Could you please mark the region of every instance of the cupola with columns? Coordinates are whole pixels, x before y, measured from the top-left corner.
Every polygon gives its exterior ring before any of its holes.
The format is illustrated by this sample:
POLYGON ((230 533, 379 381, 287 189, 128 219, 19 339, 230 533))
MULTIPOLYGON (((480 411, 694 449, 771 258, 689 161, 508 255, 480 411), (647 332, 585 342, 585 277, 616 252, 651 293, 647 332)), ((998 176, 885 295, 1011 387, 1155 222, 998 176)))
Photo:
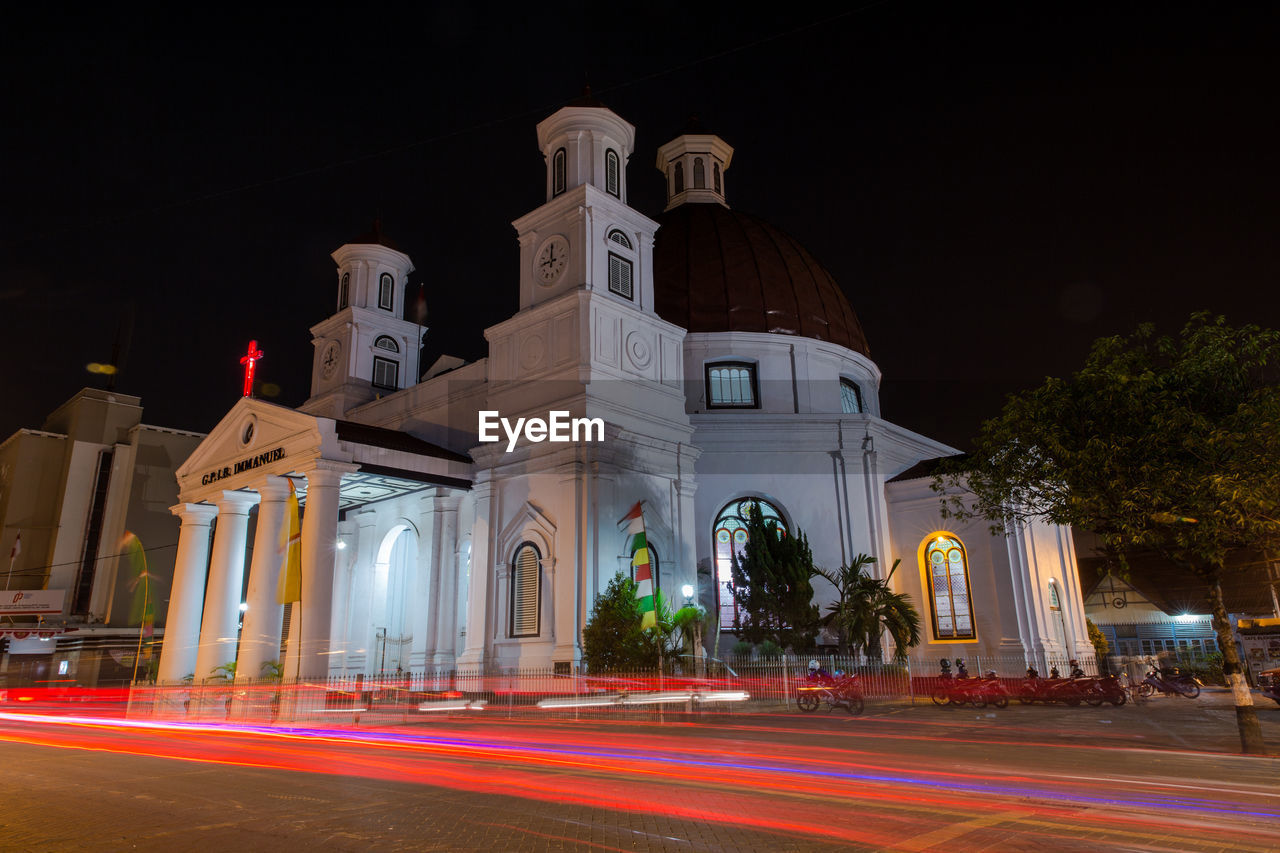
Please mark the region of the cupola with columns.
POLYGON ((725 173, 730 165, 734 149, 718 136, 705 130, 695 115, 689 121, 682 133, 658 149, 657 168, 666 176, 667 202, 666 211, 685 203, 717 203, 726 207, 725 194, 725 173))
POLYGON ((312 328, 314 351, 311 397, 301 408, 308 413, 341 418, 350 408, 416 384, 418 377, 422 327, 415 322, 404 319, 406 286, 414 268, 411 259, 384 235, 378 219, 370 232, 338 248, 331 256, 337 265, 336 313, 312 328))

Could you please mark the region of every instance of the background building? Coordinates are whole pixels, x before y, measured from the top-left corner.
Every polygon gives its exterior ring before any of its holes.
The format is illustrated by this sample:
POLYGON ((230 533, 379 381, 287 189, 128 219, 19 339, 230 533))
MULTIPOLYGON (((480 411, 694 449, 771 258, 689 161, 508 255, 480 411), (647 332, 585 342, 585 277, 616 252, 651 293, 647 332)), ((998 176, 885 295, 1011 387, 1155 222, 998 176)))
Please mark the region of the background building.
POLYGON ((1 567, 7 590, 42 591, 39 601, 46 612, 0 617, 0 635, 5 639, 0 674, 11 684, 48 683, 110 684, 130 681, 142 618, 142 595, 149 593, 155 605, 157 635, 162 632, 178 529, 169 509, 176 500, 175 470, 200 442, 202 435, 143 424, 140 400, 136 397, 86 387, 49 415, 39 430, 21 429, 0 444, 0 548, 8 559, 1 567), (124 531, 132 531, 144 546, 150 575, 148 591, 128 560, 121 560, 124 531))

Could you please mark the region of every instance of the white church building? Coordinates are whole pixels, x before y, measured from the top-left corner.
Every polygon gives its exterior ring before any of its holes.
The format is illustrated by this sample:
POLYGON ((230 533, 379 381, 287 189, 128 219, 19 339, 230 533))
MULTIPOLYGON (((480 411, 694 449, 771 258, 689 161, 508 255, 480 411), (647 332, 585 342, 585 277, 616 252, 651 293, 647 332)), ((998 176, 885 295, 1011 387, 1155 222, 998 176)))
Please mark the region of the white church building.
MULTIPOLYGON (((881 378, 856 315, 837 283, 791 236, 728 205, 726 178, 734 150, 718 136, 693 128, 659 148, 656 165, 667 183, 667 207, 655 221, 628 205, 626 166, 633 153, 634 127, 587 95, 540 122, 536 138, 546 162, 546 202, 513 222, 520 248, 518 312, 484 331, 489 356, 472 364, 446 357, 425 368, 418 363, 423 331, 402 304, 413 262, 376 232, 336 250, 335 313, 313 327, 312 396, 296 410, 252 398, 240 399, 178 471, 180 534, 159 678, 172 683, 236 660, 239 677, 257 677, 263 663, 282 659, 290 679, 466 666, 570 668, 581 662, 581 634, 595 599, 616 573, 631 571, 620 517, 641 500, 659 588, 678 606, 688 585, 727 636, 735 620, 728 555, 745 540, 744 513, 754 504, 788 530, 806 531, 818 566, 837 567, 861 552, 876 556, 880 573, 902 558, 892 584, 913 599, 925 625, 921 652, 938 657, 974 654, 1091 656, 1069 530, 1042 526, 993 537, 986 524, 944 522, 924 464, 956 450, 883 419, 879 401, 881 378), (289 477, 303 501, 301 600, 286 607, 275 601, 289 477)), ((814 579, 820 605, 833 597, 825 580, 814 579)))

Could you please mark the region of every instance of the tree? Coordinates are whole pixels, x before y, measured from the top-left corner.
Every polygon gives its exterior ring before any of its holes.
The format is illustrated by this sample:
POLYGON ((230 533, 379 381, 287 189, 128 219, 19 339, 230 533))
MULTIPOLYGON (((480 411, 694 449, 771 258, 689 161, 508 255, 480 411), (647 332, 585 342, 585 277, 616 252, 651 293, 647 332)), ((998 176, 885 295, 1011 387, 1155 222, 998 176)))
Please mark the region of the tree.
POLYGON ((820 569, 814 571, 835 585, 838 600, 829 605, 827 614, 822 617, 822 624, 836 627, 841 654, 847 654, 850 648, 876 660, 882 660, 881 638, 886 631, 893 640, 896 660, 904 660, 908 649, 918 645, 921 639, 919 614, 906 594, 894 592, 889 582, 901 561, 895 560, 887 577, 881 580, 864 571, 876 563, 876 558, 865 554, 858 554, 849 564, 835 571, 820 569))
POLYGON ((811 579, 815 572, 807 538, 799 529, 793 537, 782 533, 772 520, 766 522, 756 506, 747 515, 747 539, 741 555, 732 552, 733 595, 738 607, 733 630, 743 639, 755 643, 768 639, 797 653, 812 649, 819 626, 819 608, 812 603, 813 593, 811 579))
POLYGON ((1100 663, 1104 659, 1109 652, 1110 649, 1108 640, 1101 630, 1090 620, 1086 619, 1086 626, 1089 639, 1095 650, 1095 655, 1100 663))
POLYGON ((659 644, 652 631, 647 631, 641 627, 643 617, 633 581, 619 573, 609 583, 604 593, 598 596, 583 631, 583 659, 590 671, 631 670, 656 669, 659 661, 659 644))
POLYGON ((1032 520, 1079 526, 1096 532, 1125 572, 1125 555, 1146 549, 1196 573, 1206 584, 1227 678, 1233 690, 1243 751, 1262 754, 1265 749, 1222 597, 1222 579, 1233 557, 1250 552, 1274 553, 1280 545, 1280 393, 1275 381, 1280 362, 1280 333, 1251 326, 1233 328, 1222 318, 1197 313, 1177 337, 1157 336, 1149 324, 1130 335, 1097 340, 1081 369, 1069 379, 1050 378, 1034 390, 1010 397, 1000 415, 982 426, 973 454, 945 469, 933 485, 948 493, 944 511, 959 517, 985 516, 997 530, 1032 520))

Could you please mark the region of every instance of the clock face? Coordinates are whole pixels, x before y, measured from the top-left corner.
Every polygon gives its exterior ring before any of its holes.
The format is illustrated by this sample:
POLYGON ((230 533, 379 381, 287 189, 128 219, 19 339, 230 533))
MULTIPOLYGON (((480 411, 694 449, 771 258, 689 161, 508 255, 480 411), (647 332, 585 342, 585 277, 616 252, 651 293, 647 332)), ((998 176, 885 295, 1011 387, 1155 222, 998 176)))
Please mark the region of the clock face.
POLYGON ((534 274, 537 281, 544 285, 550 285, 559 280, 564 273, 567 263, 569 246, 567 240, 558 235, 550 238, 544 243, 535 256, 534 265, 534 274))
POLYGON ((332 377, 336 371, 340 360, 340 344, 336 341, 330 341, 324 348, 321 355, 321 373, 323 378, 328 379, 332 377))

